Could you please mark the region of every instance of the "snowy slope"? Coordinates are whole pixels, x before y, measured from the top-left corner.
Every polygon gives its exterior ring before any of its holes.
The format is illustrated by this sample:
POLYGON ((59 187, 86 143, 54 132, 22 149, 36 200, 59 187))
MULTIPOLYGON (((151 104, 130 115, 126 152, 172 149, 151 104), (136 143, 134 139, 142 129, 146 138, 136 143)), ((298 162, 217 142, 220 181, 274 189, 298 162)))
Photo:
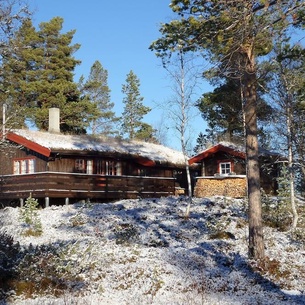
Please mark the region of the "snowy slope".
POLYGON ((37 217, 41 220, 43 232, 41 236, 23 236, 26 228, 20 218, 20 208, 6 208, 0 211, 0 232, 6 232, 20 243, 19 261, 14 266, 19 273, 18 281, 33 282, 38 287, 43 287, 42 282, 48 280, 62 284, 55 289, 52 285, 44 286, 44 291, 38 289, 31 294, 24 289, 24 295, 17 296, 15 291, 11 291, 4 296, 1 305, 62 305, 66 304, 85 305, 116 304, 125 305, 129 304, 138 305, 154 304, 158 305, 241 304, 249 305, 264 304, 305 304, 305 252, 304 245, 291 241, 288 233, 265 227, 265 240, 269 266, 268 270, 259 272, 259 266, 247 259, 247 234, 246 207, 242 200, 231 200, 227 198, 194 199, 189 220, 183 218, 186 202, 182 199, 174 198, 127 200, 109 203, 89 205, 78 204, 60 207, 54 206, 40 210, 37 217), (51 296, 57 288, 57 297, 51 296), (32 298, 24 299, 26 293, 32 298))

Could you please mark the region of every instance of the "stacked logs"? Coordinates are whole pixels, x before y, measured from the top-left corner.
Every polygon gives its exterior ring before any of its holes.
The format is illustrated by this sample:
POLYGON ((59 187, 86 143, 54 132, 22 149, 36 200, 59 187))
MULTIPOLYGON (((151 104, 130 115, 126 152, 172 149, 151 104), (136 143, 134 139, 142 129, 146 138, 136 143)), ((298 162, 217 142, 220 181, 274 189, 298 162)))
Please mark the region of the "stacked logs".
POLYGON ((194 196, 202 198, 202 197, 221 196, 225 196, 235 198, 240 198, 246 196, 247 187, 246 178, 244 177, 222 177, 218 178, 212 177, 210 178, 198 178, 196 184, 194 191, 194 196))

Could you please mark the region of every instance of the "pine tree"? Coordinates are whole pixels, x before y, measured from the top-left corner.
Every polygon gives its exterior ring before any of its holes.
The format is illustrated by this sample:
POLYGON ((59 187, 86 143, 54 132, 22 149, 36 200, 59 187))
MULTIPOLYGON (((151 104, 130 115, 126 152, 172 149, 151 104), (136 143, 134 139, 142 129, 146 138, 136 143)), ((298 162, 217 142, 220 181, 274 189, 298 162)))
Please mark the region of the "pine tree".
MULTIPOLYGON (((244 143, 244 127, 242 103, 242 90, 240 81, 238 79, 222 78, 217 77, 216 81, 211 79, 212 83, 220 83, 212 92, 204 93, 197 103, 197 106, 200 111, 203 118, 207 123, 208 127, 206 131, 208 137, 217 141, 229 141, 235 143, 244 143)), ((257 110, 258 124, 265 126, 271 121, 273 112, 271 107, 261 97, 263 93, 261 88, 266 88, 261 79, 258 89, 257 110)), ((261 139, 266 138, 264 128, 259 128, 258 133, 261 139)))
POLYGON ((156 130, 150 125, 146 123, 142 123, 140 127, 137 131, 135 137, 137 139, 145 142, 158 143, 158 141, 155 135, 156 134, 156 130))
POLYGON ((83 86, 82 90, 83 94, 87 95, 89 99, 98 109, 100 113, 97 118, 92 121, 91 126, 92 134, 102 134, 107 136, 110 135, 117 134, 116 126, 115 125, 119 119, 115 116, 115 112, 113 110, 114 104, 110 98, 110 90, 108 86, 108 71, 105 69, 103 67, 99 61, 95 61, 91 68, 89 77, 83 86))
POLYGON ((32 235, 37 236, 41 235, 42 231, 42 226, 41 221, 38 214, 38 208, 39 204, 38 200, 34 198, 31 195, 26 199, 25 204, 20 210, 20 217, 22 221, 24 221, 28 228, 25 233, 27 235, 32 235))
POLYGON ((200 132, 196 140, 196 144, 194 148, 194 153, 197 154, 201 152, 202 151, 207 148, 207 139, 205 135, 201 132, 200 132))
MULTIPOLYGON (((13 57, 14 53, 19 51, 24 46, 17 43, 12 43, 12 39, 17 31, 25 20, 29 18, 31 14, 28 5, 14 0, 1 1, 0 28, 0 61, 1 65, 9 58, 13 57)), ((5 107, 6 111, 6 118, 5 124, 7 129, 19 127, 22 125, 22 119, 20 124, 19 117, 25 110, 17 105, 12 105, 12 94, 15 92, 11 90, 11 82, 5 80, 5 72, 2 66, 0 72, 0 104, 1 110, 5 107)), ((2 122, 2 110, 0 116, 2 122)), ((16 57, 16 64, 18 64, 18 60, 16 57)), ((13 79, 10 80, 14 83, 13 79)))
POLYGON ((121 120, 122 120, 122 131, 123 135, 127 135, 128 139, 135 139, 137 132, 143 125, 143 121, 142 123, 143 116, 147 114, 151 109, 143 105, 144 98, 140 96, 140 81, 133 71, 131 71, 127 74, 126 83, 122 85, 122 92, 125 96, 123 102, 125 105, 121 120))
POLYGON ((80 62, 73 57, 73 53, 80 48, 80 44, 71 45, 75 31, 70 31, 62 35, 63 18, 55 17, 49 22, 41 23, 38 31, 34 28, 30 19, 25 21, 10 43, 21 46, 3 61, 4 81, 8 84, 11 100, 12 107, 26 107, 27 111, 23 112, 23 117, 20 117, 20 122, 31 119, 38 128, 44 130, 48 129, 48 109, 51 107, 59 107, 61 111, 61 118, 60 125, 62 132, 83 133, 90 122, 97 115, 97 109, 93 104, 89 103, 88 99, 81 99, 77 86, 73 81, 73 72, 75 68, 80 62))
POLYGON ((286 229, 290 224, 292 216, 291 209, 291 204, 290 199, 291 197, 290 178, 289 170, 284 163, 281 169, 280 175, 277 179, 278 186, 277 195, 277 201, 273 208, 272 212, 272 216, 274 217, 276 225, 282 229, 286 229))
POLYGON ((249 257, 263 260, 265 257, 261 208, 260 179, 260 172, 258 160, 257 93, 258 76, 257 65, 257 58, 268 54, 271 50, 274 42, 283 29, 300 24, 304 25, 304 15, 305 5, 304 1, 295 0, 289 1, 250 1, 238 0, 234 1, 220 0, 215 1, 179 0, 172 0, 170 6, 173 11, 178 14, 177 19, 162 25, 160 31, 162 36, 149 47, 166 62, 173 52, 180 50, 184 52, 199 51, 213 66, 213 73, 239 80, 242 86, 243 115, 244 121, 246 142, 246 152, 249 210, 249 257))

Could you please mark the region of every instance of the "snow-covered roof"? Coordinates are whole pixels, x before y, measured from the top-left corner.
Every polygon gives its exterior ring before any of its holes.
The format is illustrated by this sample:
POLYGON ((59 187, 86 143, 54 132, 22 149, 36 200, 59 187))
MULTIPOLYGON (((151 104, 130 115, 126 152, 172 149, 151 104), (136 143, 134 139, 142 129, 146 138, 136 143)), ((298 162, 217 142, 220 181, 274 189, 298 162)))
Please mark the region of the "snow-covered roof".
MULTIPOLYGON (((222 141, 218 143, 221 145, 232 149, 234 149, 235 151, 244 152, 245 154, 246 150, 245 145, 232 143, 233 142, 222 141)), ((280 154, 270 150, 266 149, 262 147, 259 147, 259 156, 280 156, 280 154)))
MULTIPOLYGON (((198 154, 189 159, 189 163, 192 164, 200 161, 210 156, 219 151, 223 151, 228 153, 239 157, 244 158, 246 157, 246 152, 245 145, 236 144, 231 142, 222 141, 215 145, 198 153, 198 154)), ((272 152, 266 149, 260 147, 259 150, 259 156, 273 156, 280 157, 279 153, 272 152)))
MULTIPOLYGON (((123 141, 111 138, 100 138, 88 135, 74 135, 56 134, 47 132, 21 129, 13 130, 11 134, 21 137, 28 141, 35 143, 44 148, 52 152, 61 151, 77 151, 100 152, 117 153, 141 157, 160 163, 166 163, 166 162, 177 165, 181 165, 184 164, 184 158, 183 153, 161 145, 139 141, 123 141)), ((8 139, 12 139, 9 136, 8 139)))

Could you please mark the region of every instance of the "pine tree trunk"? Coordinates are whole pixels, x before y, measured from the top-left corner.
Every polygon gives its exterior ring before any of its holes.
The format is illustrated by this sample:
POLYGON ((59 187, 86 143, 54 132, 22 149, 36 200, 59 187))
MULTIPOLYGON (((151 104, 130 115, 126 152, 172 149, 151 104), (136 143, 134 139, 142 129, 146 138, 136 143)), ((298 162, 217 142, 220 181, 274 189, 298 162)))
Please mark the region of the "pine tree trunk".
POLYGON ((246 155, 248 192, 249 210, 249 257, 259 260, 263 260, 265 256, 264 249, 263 229, 262 220, 261 204, 260 183, 260 175, 258 155, 259 155, 258 149, 257 126, 257 113, 256 104, 257 100, 256 91, 256 77, 254 65, 254 58, 248 62, 247 72, 245 73, 243 82, 244 88, 244 96, 245 100, 244 109, 246 143, 246 155))

